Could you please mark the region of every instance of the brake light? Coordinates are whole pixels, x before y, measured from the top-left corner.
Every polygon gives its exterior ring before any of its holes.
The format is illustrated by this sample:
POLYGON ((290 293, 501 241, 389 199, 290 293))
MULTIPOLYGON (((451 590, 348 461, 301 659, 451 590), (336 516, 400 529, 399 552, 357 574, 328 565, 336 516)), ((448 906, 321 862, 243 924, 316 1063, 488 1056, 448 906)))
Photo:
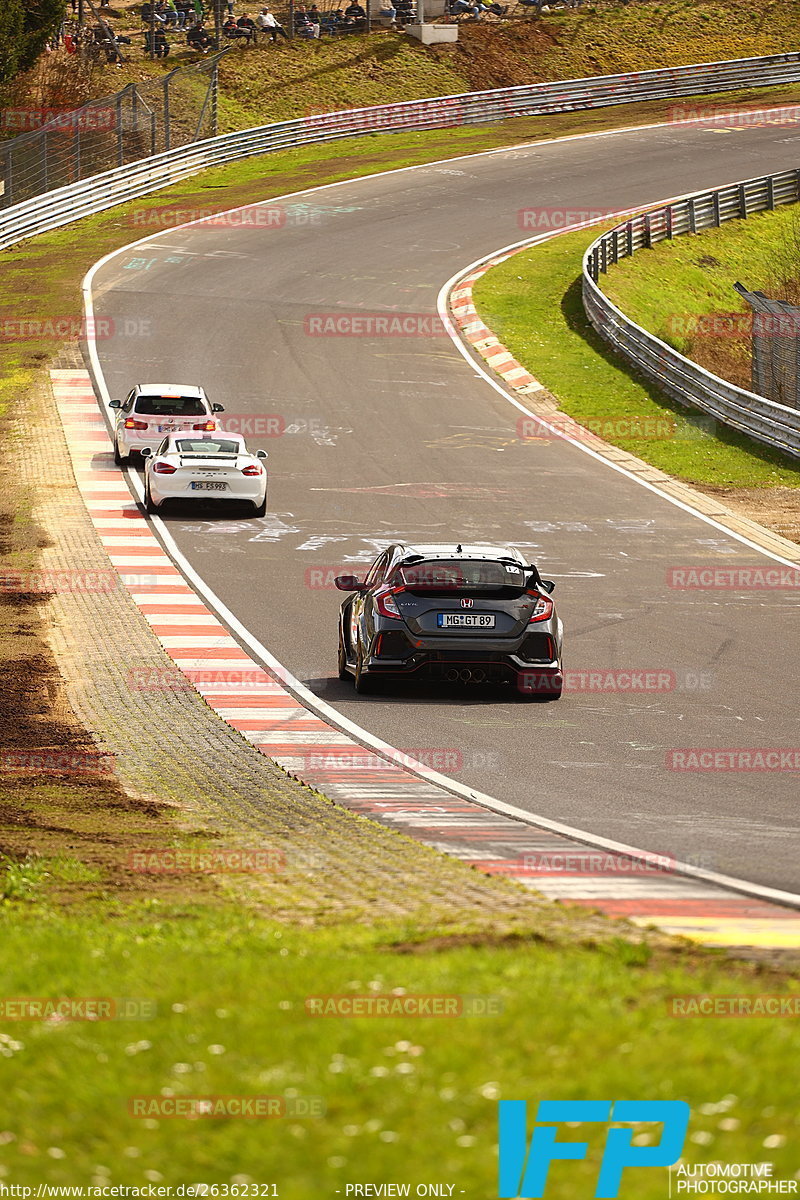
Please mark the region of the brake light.
POLYGON ((394 598, 395 594, 404 591, 402 587, 388 589, 376 592, 374 597, 378 610, 382 616, 394 619, 402 619, 402 615, 394 598))
POLYGON ((263 472, 262 468, 256 464, 252 464, 242 469, 242 474, 246 476, 260 476, 263 472))
POLYGON ((552 617, 554 609, 554 604, 551 598, 542 595, 538 593, 528 593, 534 596, 536 600, 533 611, 529 618, 529 624, 548 620, 552 617))
POLYGON ((177 468, 173 465, 162 460, 154 462, 153 469, 154 472, 160 474, 170 474, 175 473, 177 468))
POLYGON ((144 430, 148 429, 148 422, 137 421, 134 417, 126 417, 124 424, 124 428, 129 429, 144 430))
POLYGON ((192 430, 207 431, 213 431, 217 429, 216 421, 210 419, 203 422, 192 426, 192 430))

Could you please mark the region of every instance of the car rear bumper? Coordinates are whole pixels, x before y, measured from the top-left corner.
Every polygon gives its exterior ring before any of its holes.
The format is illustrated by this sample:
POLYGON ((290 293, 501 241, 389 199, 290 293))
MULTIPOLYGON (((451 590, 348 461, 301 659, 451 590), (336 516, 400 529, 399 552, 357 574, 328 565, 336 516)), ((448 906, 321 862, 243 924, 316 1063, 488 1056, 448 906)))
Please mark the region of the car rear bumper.
POLYGON ((512 641, 512 645, 482 639, 479 645, 475 639, 439 638, 420 643, 418 639, 412 643, 401 631, 382 632, 376 636, 365 664, 368 674, 399 677, 414 677, 449 682, 485 682, 512 683, 524 692, 557 692, 561 686, 560 652, 554 630, 548 628, 512 641))

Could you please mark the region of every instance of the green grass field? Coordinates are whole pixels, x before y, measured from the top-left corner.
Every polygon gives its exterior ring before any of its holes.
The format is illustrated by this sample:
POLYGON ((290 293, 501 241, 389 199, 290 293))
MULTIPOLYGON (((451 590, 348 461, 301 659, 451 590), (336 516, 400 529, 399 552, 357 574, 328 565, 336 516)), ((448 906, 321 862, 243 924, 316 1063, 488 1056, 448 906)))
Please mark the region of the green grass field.
MULTIPOLYGON (((171 905, 145 900, 125 906, 103 895, 70 916, 49 904, 46 870, 3 904, 3 997, 129 998, 156 1005, 155 1015, 144 1020, 0 1021, 4 1085, 0 1136, 3 1182, 19 1184, 238 1182, 276 1183, 285 1200, 331 1195, 349 1181, 452 1182, 468 1196, 495 1195, 497 1099, 681 1098, 694 1107, 685 1160, 775 1161, 776 1176, 796 1171, 797 1112, 792 1058, 796 1035, 791 1019, 678 1019, 670 1015, 669 997, 691 993, 796 993, 799 988, 768 972, 731 966, 703 951, 653 951, 612 938, 603 945, 581 944, 579 923, 573 937, 435 942, 436 931, 388 923, 309 930, 280 924, 242 899, 171 905), (309 1016, 307 996, 416 994, 490 998, 501 1011, 485 1016, 358 1018, 309 1016), (272 1119, 135 1117, 129 1110, 132 1097, 258 1096, 280 1096, 295 1110, 310 1098, 321 1097, 325 1116, 288 1115, 272 1119)), ((592 1149, 587 1163, 555 1170, 548 1194, 559 1200, 592 1194, 601 1146, 596 1127, 565 1134, 589 1139, 592 1149)), ((642 1200, 666 1196, 666 1171, 631 1173, 620 1194, 642 1200)), ((80 864, 61 860, 56 875, 80 874, 80 864)))

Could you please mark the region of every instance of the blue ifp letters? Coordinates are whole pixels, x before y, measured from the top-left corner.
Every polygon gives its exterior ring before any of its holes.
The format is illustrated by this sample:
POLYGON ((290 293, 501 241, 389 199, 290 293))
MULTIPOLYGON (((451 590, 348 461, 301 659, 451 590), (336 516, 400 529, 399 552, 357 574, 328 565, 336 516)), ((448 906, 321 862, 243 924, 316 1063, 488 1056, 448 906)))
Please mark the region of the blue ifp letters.
POLYGON ((594 1196, 599 1200, 613 1200, 618 1194, 624 1169, 628 1167, 665 1167, 673 1164, 682 1154, 690 1113, 689 1105, 681 1101, 540 1101, 534 1129, 528 1152, 526 1122, 527 1104, 523 1101, 500 1101, 499 1106, 499 1181, 498 1196, 503 1200, 518 1197, 535 1200, 544 1196, 550 1163, 557 1160, 578 1160, 586 1157, 588 1142, 557 1142, 558 1124, 565 1122, 662 1122, 664 1127, 661 1141, 656 1146, 632 1146, 633 1129, 612 1128, 607 1131, 604 1151, 594 1196))

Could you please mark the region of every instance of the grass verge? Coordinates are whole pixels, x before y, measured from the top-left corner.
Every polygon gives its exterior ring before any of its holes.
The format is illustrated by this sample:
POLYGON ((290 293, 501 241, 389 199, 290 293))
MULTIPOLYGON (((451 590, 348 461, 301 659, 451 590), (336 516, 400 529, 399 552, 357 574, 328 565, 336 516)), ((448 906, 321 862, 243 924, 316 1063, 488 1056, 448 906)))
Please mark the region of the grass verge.
MULTIPOLYGON (((564 411, 611 442, 673 476, 698 485, 749 488, 800 488, 800 469, 790 460, 718 424, 712 429, 685 421, 686 410, 662 395, 655 386, 631 376, 587 322, 581 300, 580 273, 583 251, 598 234, 597 228, 559 237, 538 247, 520 253, 486 273, 475 286, 475 304, 487 324, 523 365, 551 391, 564 411)), ((673 312, 677 288, 660 267, 659 284, 672 298, 673 312)), ((682 244, 680 238, 671 244, 679 251, 682 244)))
MULTIPOLYGON (((758 968, 735 968, 699 951, 655 950, 613 939, 600 946, 530 937, 431 940, 406 925, 352 926, 302 932, 230 903, 215 908, 150 900, 121 909, 108 900, 69 918, 48 905, 46 880, 38 879, 23 897, 3 902, 4 996, 126 998, 139 1002, 147 1019, 3 1022, 0 1050, 4 1057, 3 1170, 15 1184, 256 1183, 275 1183, 285 1200, 331 1195, 351 1181, 447 1182, 471 1196, 495 1194, 497 1098, 629 1096, 632 1073, 637 1097, 689 1100, 694 1112, 685 1153, 688 1162, 774 1160, 776 1176, 792 1173, 798 1124, 793 1075, 785 1069, 794 1038, 791 1020, 674 1019, 668 998, 689 993, 797 994, 798 987, 758 968), (306 997, 393 994, 483 998, 495 1013, 434 1018, 311 1016, 306 997), (131 1097, 282 1096, 290 1111, 279 1119, 186 1119, 131 1116, 131 1097), (301 1101, 319 1096, 325 1116, 306 1117, 301 1101)), ((561 1200, 592 1192, 601 1146, 596 1130, 582 1129, 591 1146, 588 1162, 554 1174, 548 1193, 561 1200)), ((664 1170, 630 1173, 621 1194, 656 1200, 667 1192, 664 1170)))
POLYGON ((767 289, 769 295, 798 302, 797 280, 800 275, 800 255, 798 251, 798 207, 787 206, 770 213, 758 214, 697 235, 680 237, 623 260, 608 275, 603 287, 609 297, 636 321, 704 367, 745 388, 751 388, 749 315, 751 310, 733 289, 734 282, 742 282, 750 291, 767 289))

